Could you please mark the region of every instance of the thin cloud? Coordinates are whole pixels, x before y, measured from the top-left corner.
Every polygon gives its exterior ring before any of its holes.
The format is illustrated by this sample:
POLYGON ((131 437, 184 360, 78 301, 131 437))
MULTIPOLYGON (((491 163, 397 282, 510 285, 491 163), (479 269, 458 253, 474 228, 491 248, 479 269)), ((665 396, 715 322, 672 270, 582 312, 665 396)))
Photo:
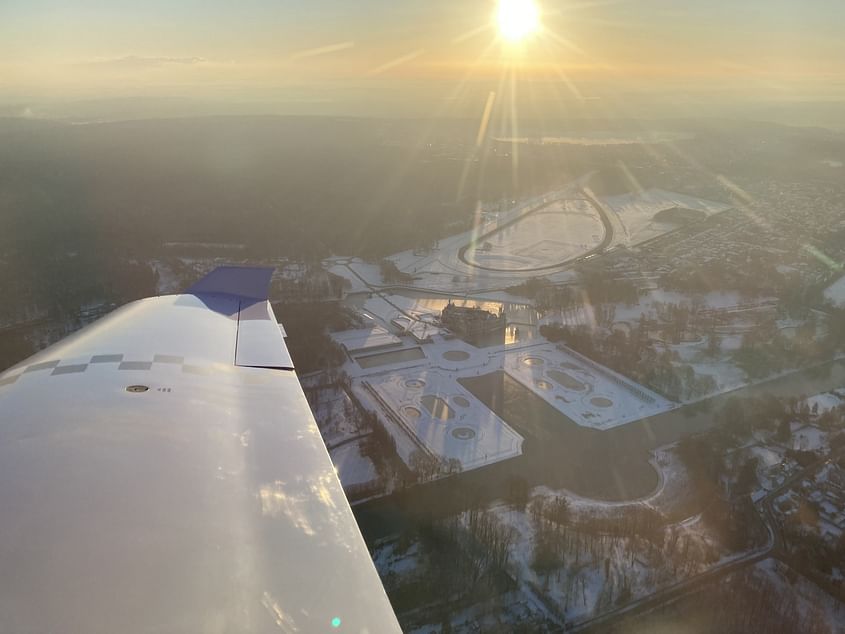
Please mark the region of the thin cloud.
POLYGON ((425 49, 419 49, 383 64, 373 69, 368 72, 369 75, 378 75, 413 60, 425 53, 425 49))
POLYGON ((204 63, 209 60, 201 57, 179 57, 157 56, 142 56, 128 55, 122 57, 98 59, 86 61, 78 64, 82 66, 110 68, 130 69, 149 68, 160 67, 170 65, 194 65, 204 63))
POLYGON ((355 42, 351 41, 344 42, 340 42, 320 47, 299 51, 293 54, 289 59, 292 61, 333 53, 349 49, 355 47, 355 42))

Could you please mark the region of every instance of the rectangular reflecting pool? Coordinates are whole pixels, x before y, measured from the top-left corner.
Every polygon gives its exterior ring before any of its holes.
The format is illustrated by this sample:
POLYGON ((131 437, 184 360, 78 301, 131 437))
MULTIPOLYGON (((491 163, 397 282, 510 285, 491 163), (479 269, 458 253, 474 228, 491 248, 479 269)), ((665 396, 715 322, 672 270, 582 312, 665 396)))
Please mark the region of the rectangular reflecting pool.
POLYGON ((417 347, 358 357, 355 359, 359 366, 365 369, 387 365, 423 359, 425 355, 421 348, 417 347))

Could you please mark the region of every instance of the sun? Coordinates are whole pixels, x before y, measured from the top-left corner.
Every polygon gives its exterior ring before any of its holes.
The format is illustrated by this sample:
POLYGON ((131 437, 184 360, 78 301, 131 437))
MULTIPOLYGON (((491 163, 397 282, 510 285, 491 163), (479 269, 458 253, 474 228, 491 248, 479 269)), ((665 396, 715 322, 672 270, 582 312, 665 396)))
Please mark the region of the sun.
POLYGON ((539 28, 540 24, 538 7, 533 0, 499 0, 497 14, 497 20, 499 32, 504 39, 510 42, 519 42, 536 32, 539 28))

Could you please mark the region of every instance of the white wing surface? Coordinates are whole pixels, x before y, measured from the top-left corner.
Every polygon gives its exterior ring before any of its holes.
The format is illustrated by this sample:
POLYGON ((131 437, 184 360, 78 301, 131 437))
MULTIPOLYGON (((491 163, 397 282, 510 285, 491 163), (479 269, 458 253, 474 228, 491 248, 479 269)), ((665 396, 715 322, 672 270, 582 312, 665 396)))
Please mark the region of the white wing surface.
POLYGON ((0 632, 90 633, 107 632, 389 632, 400 631, 301 389, 266 294, 272 270, 228 268, 216 270, 184 295, 153 298, 132 303, 0 376, 0 632))

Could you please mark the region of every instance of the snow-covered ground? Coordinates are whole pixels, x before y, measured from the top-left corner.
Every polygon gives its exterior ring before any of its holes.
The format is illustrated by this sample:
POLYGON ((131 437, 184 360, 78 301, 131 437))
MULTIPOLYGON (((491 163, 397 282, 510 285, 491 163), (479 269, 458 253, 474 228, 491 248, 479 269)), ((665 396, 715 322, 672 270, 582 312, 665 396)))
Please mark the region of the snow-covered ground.
POLYGON ((828 446, 828 433, 812 425, 804 425, 793 432, 792 437, 793 449, 804 451, 820 451, 828 446))
MULTIPOLYGON (((717 383, 713 394, 734 390, 748 384, 748 376, 733 362, 732 353, 741 348, 742 334, 731 334, 734 329, 742 330, 740 326, 735 327, 724 327, 725 332, 720 333, 720 352, 713 357, 707 353, 707 338, 702 338, 698 341, 685 342, 675 345, 666 343, 661 346, 677 354, 680 362, 690 365, 698 375, 711 375, 717 383)), ((689 295, 676 292, 654 290, 641 297, 638 303, 630 306, 620 302, 613 306, 613 327, 627 331, 635 326, 643 316, 650 320, 657 320, 664 306, 671 304, 691 306, 693 302, 701 306, 701 310, 720 311, 738 311, 741 315, 748 305, 737 292, 713 292, 696 295, 689 295)), ((571 326, 596 326, 596 316, 593 307, 585 304, 571 309, 549 311, 540 318, 539 324, 561 324, 571 326)), ((774 298, 760 298, 756 304, 765 305, 774 298)), ((794 324, 784 323, 783 328, 790 328, 794 324)))
MULTIPOLYGON (((531 504, 525 512, 502 503, 490 509, 501 523, 512 528, 516 535, 510 547, 509 565, 517 578, 523 579, 564 612, 568 621, 575 621, 592 616, 613 607, 651 594, 661 587, 701 572, 707 568, 736 556, 722 548, 712 537, 697 516, 669 526, 666 531, 663 545, 651 544, 641 536, 609 536, 578 533, 578 521, 592 517, 622 517, 638 505, 617 505, 574 503, 568 496, 570 517, 567 527, 551 539, 560 540, 560 565, 549 571, 537 571, 536 566, 536 552, 541 539, 537 522, 532 518, 531 504)), ((535 496, 556 497, 560 495, 541 487, 534 490, 535 496)))
MULTIPOLYGON (((658 319, 668 305, 674 305, 690 307, 694 304, 703 311, 711 311, 731 316, 732 321, 716 330, 720 341, 719 352, 713 355, 709 354, 707 336, 695 341, 686 341, 679 344, 660 343, 659 346, 676 354, 679 362, 690 365, 697 375, 710 375, 715 381, 715 388, 710 394, 722 393, 740 388, 750 383, 746 373, 736 365, 732 354, 741 347, 743 329, 747 329, 744 316, 754 310, 769 310, 777 298, 763 297, 748 303, 738 292, 713 292, 693 295, 670 291, 654 290, 640 297, 638 303, 631 305, 617 303, 612 306, 613 316, 613 327, 628 332, 644 317, 653 321, 658 319)), ((582 305, 570 309, 548 311, 539 320, 539 324, 561 324, 571 326, 596 326, 596 315, 592 306, 582 305)), ((797 322, 782 320, 778 325, 784 332, 795 329, 797 322)))
POLYGON ((812 408, 817 406, 819 413, 833 409, 841 405, 844 401, 836 393, 828 392, 808 397, 806 400, 808 407, 812 408))
POLYGON ((650 462, 659 475, 659 483, 655 490, 643 498, 620 501, 608 501, 580 496, 568 490, 555 490, 545 486, 538 486, 533 489, 533 494, 544 496, 563 496, 567 498, 570 509, 577 512, 597 516, 602 515, 611 516, 621 510, 644 506, 658 511, 667 517, 682 517, 689 506, 689 477, 686 467, 675 451, 675 443, 653 450, 650 462))
MULTIPOLYGON (((547 632, 554 622, 547 619, 547 611, 530 595, 516 590, 503 595, 499 595, 489 600, 450 613, 449 631, 455 634, 476 634, 480 632, 493 632, 532 631, 547 632)), ((407 634, 432 634, 443 631, 442 621, 438 621, 407 630, 407 634)))
POLYGON ((658 510, 668 517, 674 517, 689 507, 689 492, 690 488, 689 477, 686 466, 677 454, 674 444, 653 450, 651 463, 659 473, 659 485, 653 493, 644 499, 635 502, 641 503, 658 510))
MULTIPOLYGON (((654 289, 640 296, 637 304, 629 305, 621 303, 614 304, 614 314, 616 322, 624 322, 632 325, 639 320, 642 315, 650 319, 657 319, 668 305, 684 306, 690 309, 694 304, 702 311, 706 311, 718 313, 733 313, 740 314, 746 311, 774 306, 778 301, 777 297, 765 296, 749 301, 736 291, 715 291, 694 294, 658 289, 654 289)), ((784 323, 784 327, 794 326, 796 322, 784 323)))
MULTIPOLYGON (((529 271, 487 271, 461 261, 458 253, 480 236, 492 232, 524 215, 530 215, 540 207, 558 199, 579 198, 580 180, 558 190, 520 202, 507 211, 481 214, 479 225, 473 229, 441 239, 430 252, 408 250, 392 255, 389 259, 394 262, 399 270, 412 276, 414 281, 406 285, 458 294, 498 290, 524 282, 534 274, 529 271)), ((368 264, 354 258, 333 257, 325 262, 329 271, 349 280, 349 292, 359 292, 371 290, 366 284, 376 287, 385 286, 378 265, 368 264)), ((555 281, 572 280, 575 274, 570 271, 551 270, 549 277, 555 281)))
POLYGON ((386 329, 380 326, 376 326, 371 328, 359 329, 344 331, 332 334, 332 338, 340 345, 346 349, 350 354, 369 350, 373 350, 401 345, 401 340, 397 337, 393 335, 386 329))
MULTIPOLYGON (((500 632, 512 631, 520 627, 525 628, 527 624, 533 625, 537 631, 546 631, 550 623, 547 611, 531 593, 524 593, 518 588, 504 594, 496 594, 489 598, 461 608, 449 607, 450 631, 457 633, 474 633, 487 631, 500 632)), ((418 542, 400 545, 399 539, 377 543, 373 552, 373 561, 388 593, 404 587, 413 587, 425 578, 430 569, 429 559, 418 542)), ((415 634, 430 634, 441 631, 443 619, 434 614, 427 615, 435 618, 434 622, 423 625, 416 623, 418 618, 426 616, 425 611, 414 610, 410 617, 414 625, 403 623, 407 632, 415 634)))
POLYGON ((786 458, 785 448, 774 444, 754 445, 739 451, 743 454, 736 459, 757 458, 757 473, 758 485, 752 493, 752 499, 756 501, 781 485, 794 471, 797 465, 794 460, 786 458))
POLYGON ((710 356, 707 352, 707 340, 703 338, 700 342, 684 343, 676 345, 665 344, 665 348, 677 353, 680 361, 691 366, 698 375, 710 375, 716 380, 716 388, 713 393, 719 393, 731 391, 742 387, 749 382, 747 374, 735 364, 731 355, 741 347, 741 335, 725 335, 721 337, 720 350, 715 356, 710 356))
POLYGON ((396 541, 380 543, 373 552, 373 562, 381 577, 389 584, 391 575, 396 576, 410 575, 418 572, 423 563, 418 543, 413 543, 405 550, 400 550, 396 541))
POLYGON ((845 276, 843 276, 825 289, 824 294, 825 298, 838 307, 845 307, 845 276))
POLYGON ((366 292, 370 290, 368 285, 379 286, 383 284, 380 268, 377 264, 371 264, 357 258, 333 257, 324 262, 329 272, 345 279, 349 284, 345 291, 352 293, 366 292))
POLYGON ((597 212, 588 201, 580 199, 568 199, 556 201, 508 226, 496 231, 467 250, 466 257, 468 261, 479 266, 506 271, 519 271, 553 266, 583 254, 599 245, 604 235, 604 227, 597 212))
POLYGON ((166 261, 154 259, 150 261, 150 265, 158 276, 157 289, 158 294, 164 295, 181 292, 184 288, 184 283, 178 275, 174 271, 171 265, 166 261))
POLYGON ((319 381, 323 376, 317 375, 307 380, 302 381, 314 416, 324 441, 329 449, 350 439, 361 435, 361 431, 356 424, 356 419, 354 415, 356 408, 345 391, 336 387, 315 387, 311 384, 319 381))
MULTIPOLYGON (((400 252, 388 257, 400 271, 414 277, 406 286, 458 294, 490 292, 521 284, 537 274, 533 269, 544 267, 543 276, 555 283, 572 282, 577 273, 566 269, 565 263, 600 244, 604 235, 604 226, 592 204, 586 200, 584 185, 592 174, 588 174, 560 189, 517 203, 507 211, 481 211, 478 224, 473 229, 440 239, 429 251, 409 250, 400 252), (459 255, 466 248, 466 263, 459 255)), ((608 197, 600 201, 614 230, 613 244, 632 245, 676 228, 675 224, 653 221, 656 214, 676 207, 699 212, 708 216, 730 209, 729 205, 657 189, 651 189, 644 192, 608 197)), ((325 261, 328 271, 349 280, 348 292, 365 292, 385 286, 379 266, 354 258, 335 256, 325 261)))
POLYGON ((378 474, 372 461, 367 457, 361 454, 360 441, 355 441, 338 446, 330 452, 331 458, 344 488, 354 485, 369 483, 378 478, 378 474))
POLYGON ((614 243, 629 246, 637 244, 677 228, 677 224, 656 221, 655 216, 662 211, 676 208, 701 212, 708 216, 731 209, 730 205, 658 189, 649 189, 644 191, 615 196, 604 197, 603 201, 607 207, 615 213, 623 228, 623 234, 614 236, 614 243))

